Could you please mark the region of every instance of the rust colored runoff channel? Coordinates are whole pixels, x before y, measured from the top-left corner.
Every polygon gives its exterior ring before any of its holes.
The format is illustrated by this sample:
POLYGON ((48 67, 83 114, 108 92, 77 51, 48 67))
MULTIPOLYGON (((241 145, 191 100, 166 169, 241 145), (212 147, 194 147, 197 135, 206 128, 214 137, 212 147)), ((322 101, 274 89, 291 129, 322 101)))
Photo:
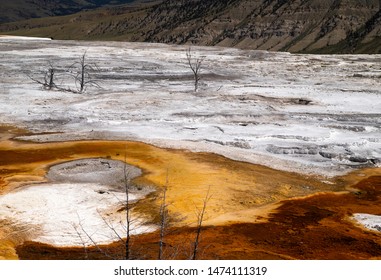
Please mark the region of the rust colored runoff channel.
MULTIPOLYGON (((138 208, 141 213, 156 219, 160 206, 160 193, 165 185, 167 189, 166 196, 172 229, 166 238, 166 246, 177 249, 184 245, 183 241, 191 238, 196 221, 195 209, 200 208, 208 189, 212 197, 208 202, 201 245, 205 247, 202 257, 210 259, 219 258, 250 259, 255 258, 324 258, 325 246, 331 245, 336 254, 325 254, 329 258, 368 258, 380 256, 380 236, 355 225, 349 218, 352 212, 369 209, 355 206, 366 204, 374 215, 381 212, 377 210, 380 204, 379 197, 380 168, 356 171, 346 176, 335 178, 328 182, 320 178, 276 170, 259 165, 234 161, 218 155, 206 153, 194 153, 184 150, 164 149, 138 142, 118 141, 82 141, 47 143, 34 143, 11 140, 13 136, 22 135, 28 132, 9 127, 0 127, 0 194, 4 196, 9 193, 22 190, 28 186, 48 182, 46 175, 50 167, 70 161, 91 158, 101 158, 123 161, 142 170, 142 175, 134 179, 133 184, 137 186, 151 186, 156 192, 143 201, 138 208), (350 187, 362 181, 366 183, 367 177, 377 190, 371 193, 369 189, 358 191, 362 184, 350 187), (333 230, 341 234, 339 239, 333 237, 329 232, 333 230), (372 243, 374 249, 363 252, 372 243)), ((23 230, 12 226, 12 221, 0 220, 0 258, 7 259, 84 259, 83 248, 57 248, 48 244, 30 242, 27 234, 23 234, 23 230)), ((154 258, 157 242, 157 233, 149 233, 133 237, 134 243, 144 247, 149 251, 141 258, 154 258)), ((89 248, 90 258, 105 258, 94 248, 89 248)), ((120 249, 114 243, 108 246, 116 251, 120 249)), ((180 254, 176 258, 187 258, 180 254)))

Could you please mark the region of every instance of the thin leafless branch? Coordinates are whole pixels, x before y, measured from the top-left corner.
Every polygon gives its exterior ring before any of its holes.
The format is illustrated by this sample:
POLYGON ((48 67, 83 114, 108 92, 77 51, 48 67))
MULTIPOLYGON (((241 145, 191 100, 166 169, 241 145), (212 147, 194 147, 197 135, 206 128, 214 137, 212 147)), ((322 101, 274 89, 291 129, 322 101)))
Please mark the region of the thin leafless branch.
POLYGON ((131 220, 131 212, 130 201, 129 178, 127 168, 127 155, 125 151, 124 158, 124 171, 123 169, 124 177, 124 185, 126 198, 125 202, 126 212, 126 231, 125 252, 125 257, 127 260, 130 259, 130 243, 131 225, 132 221, 131 220))
MULTIPOLYGON (((96 64, 93 64, 87 63, 87 57, 86 59, 87 51, 85 51, 78 61, 74 63, 68 68, 68 72, 74 79, 76 86, 77 90, 75 91, 78 93, 82 93, 86 92, 87 88, 90 86, 94 87, 101 88, 101 87, 97 81, 92 77, 91 73, 94 72, 99 72, 99 69, 96 64)), ((68 90, 72 92, 74 91, 72 90, 68 90)))
POLYGON ((202 67, 203 58, 193 58, 191 50, 191 47, 189 47, 186 53, 188 64, 193 73, 194 77, 194 91, 197 92, 199 84, 200 79, 201 79, 200 75, 201 65, 202 67))
POLYGON ((210 200, 212 196, 210 194, 210 189, 209 187, 206 195, 203 201, 202 207, 201 209, 197 209, 198 213, 197 218, 197 224, 195 240, 193 244, 193 250, 192 259, 195 260, 197 259, 197 256, 199 248, 200 237, 202 228, 202 224, 204 220, 204 218, 206 211, 207 204, 209 200, 210 200))
MULTIPOLYGON (((107 257, 111 259, 115 259, 98 245, 98 244, 92 237, 84 228, 81 220, 78 213, 77 214, 79 222, 79 226, 81 230, 86 236, 90 241, 98 250, 100 252, 107 257)), ((77 234, 78 232, 78 230, 76 229, 77 234)), ((83 240, 82 238, 79 239, 83 240)), ((77 227, 73 227, 75 228, 77 227)), ((86 244, 85 242, 84 244, 86 244)))
POLYGON ((44 72, 44 76, 43 80, 39 80, 35 78, 28 74, 27 75, 31 80, 37 83, 42 85, 44 89, 49 90, 51 90, 55 88, 58 88, 55 83, 55 75, 56 69, 51 62, 50 60, 48 63, 49 64, 46 71, 44 72))
POLYGON ((162 198, 162 202, 160 208, 160 235, 159 246, 158 259, 161 260, 163 259, 163 253, 164 241, 165 231, 168 223, 167 212, 166 196, 168 185, 168 170, 167 168, 166 179, 166 183, 163 191, 162 198))
POLYGON ((88 251, 86 243, 83 238, 82 235, 78 229, 78 227, 74 224, 73 223, 73 227, 76 232, 78 237, 80 238, 82 246, 83 246, 85 254, 85 259, 88 259, 88 251))

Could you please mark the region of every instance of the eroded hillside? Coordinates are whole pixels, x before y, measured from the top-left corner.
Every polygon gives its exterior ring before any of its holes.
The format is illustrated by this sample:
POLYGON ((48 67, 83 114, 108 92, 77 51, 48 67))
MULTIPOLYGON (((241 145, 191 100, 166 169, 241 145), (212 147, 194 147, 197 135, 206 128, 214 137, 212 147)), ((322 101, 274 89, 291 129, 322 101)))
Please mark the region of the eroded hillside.
POLYGON ((71 14, 86 9, 92 9, 110 4, 123 4, 133 2, 135 0, 28 0, 2 0, 0 4, 0 23, 2 23, 42 17, 55 16, 71 14))
POLYGON ((103 40, 107 39, 116 40, 184 44, 213 45, 277 51, 308 52, 349 53, 355 52, 370 53, 380 53, 381 49, 381 9, 381 2, 377 0, 362 1, 358 0, 327 0, 323 1, 311 0, 303 1, 265 0, 232 0, 226 1, 204 0, 183 1, 173 0, 166 0, 159 3, 132 7, 128 5, 86 12, 66 17, 50 18, 0 25, 0 31, 20 35, 52 37, 58 39, 80 39, 103 40))

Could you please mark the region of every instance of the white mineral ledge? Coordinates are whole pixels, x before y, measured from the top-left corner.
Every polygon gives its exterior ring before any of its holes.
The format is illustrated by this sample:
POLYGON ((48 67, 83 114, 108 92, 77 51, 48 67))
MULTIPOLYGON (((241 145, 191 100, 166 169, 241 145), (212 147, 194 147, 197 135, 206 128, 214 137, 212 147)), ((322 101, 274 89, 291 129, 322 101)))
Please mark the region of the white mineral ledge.
POLYGON ((381 232, 381 216, 368 214, 358 213, 353 215, 356 221, 368 229, 376 231, 381 232))

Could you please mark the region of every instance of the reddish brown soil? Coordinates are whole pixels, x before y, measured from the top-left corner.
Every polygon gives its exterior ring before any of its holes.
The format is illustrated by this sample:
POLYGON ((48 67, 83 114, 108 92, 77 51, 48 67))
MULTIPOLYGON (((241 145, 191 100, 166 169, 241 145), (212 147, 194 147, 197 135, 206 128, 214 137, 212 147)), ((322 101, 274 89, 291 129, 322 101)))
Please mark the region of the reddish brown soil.
MULTIPOLYGON (((369 231, 355 224, 349 217, 354 213, 365 213, 381 215, 381 176, 372 176, 360 182, 353 186, 353 192, 341 194, 320 194, 301 199, 293 199, 282 202, 275 212, 271 214, 269 219, 261 223, 249 223, 224 226, 207 227, 202 229, 198 258, 203 259, 381 259, 381 233, 369 231)), ((61 249, 30 242, 17 247, 17 254, 22 259, 86 259, 84 248, 71 248, 61 249)), ((195 229, 186 227, 173 229, 165 237, 165 258, 170 259, 185 259, 190 257, 192 251, 191 246, 195 233, 195 229)), ((156 259, 158 250, 158 233, 138 236, 134 238, 132 250, 136 258, 145 259, 156 259)), ((90 248, 87 257, 91 259, 108 259, 105 255, 95 248, 90 248)), ((102 249, 110 251, 110 255, 117 256, 118 247, 114 245, 102 249)), ((122 250, 119 254, 123 254, 122 250)))

